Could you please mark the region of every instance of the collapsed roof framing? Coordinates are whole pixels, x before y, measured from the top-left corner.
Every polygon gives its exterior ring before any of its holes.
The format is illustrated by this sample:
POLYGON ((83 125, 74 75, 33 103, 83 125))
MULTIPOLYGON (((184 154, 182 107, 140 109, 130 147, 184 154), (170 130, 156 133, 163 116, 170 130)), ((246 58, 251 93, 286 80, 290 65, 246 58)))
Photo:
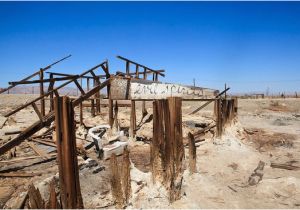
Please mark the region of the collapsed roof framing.
MULTIPOLYGON (((70 55, 63 58, 25 78, 19 81, 9 82, 10 86, 0 92, 3 93, 16 86, 22 84, 40 84, 40 96, 28 102, 5 114, 4 116, 8 117, 27 107, 32 106, 37 115, 39 120, 24 130, 17 136, 0 147, 0 155, 8 151, 21 143, 26 139, 31 137, 38 131, 45 127, 49 126, 54 120, 54 97, 60 97, 59 90, 72 83, 76 85, 80 93, 78 97, 72 100, 73 107, 80 105, 80 115, 82 118, 82 102, 86 100, 91 100, 91 109, 95 108, 94 100, 96 100, 96 105, 97 113, 100 113, 100 91, 106 87, 107 91, 109 118, 109 123, 112 127, 113 119, 113 100, 130 100, 132 108, 131 117, 131 130, 133 135, 136 127, 135 116, 135 100, 143 101, 143 114, 145 111, 145 101, 150 100, 154 100, 153 96, 158 93, 154 90, 149 89, 149 87, 144 87, 150 92, 142 97, 137 97, 137 87, 150 85, 155 88, 160 87, 166 88, 170 93, 170 97, 174 95, 173 90, 170 86, 174 86, 176 84, 164 84, 159 82, 159 76, 165 77, 165 70, 155 70, 139 63, 120 56, 116 57, 125 62, 125 72, 117 71, 114 75, 110 74, 108 62, 107 60, 89 69, 78 75, 52 72, 47 71, 49 78, 44 79, 44 75, 45 71, 50 69, 54 65, 72 56, 70 55), (87 88, 82 87, 82 82, 78 82, 79 79, 87 79, 87 88), (45 101, 49 96, 50 104, 47 114, 46 112, 45 101), (123 95, 116 96, 116 90, 121 90, 123 95), (49 83, 47 91, 44 91, 44 83, 49 83), (39 80, 29 80, 36 76, 40 76, 39 80), (65 82, 55 87, 56 82, 63 81, 65 82), (90 87, 90 80, 94 81, 93 88, 90 87), (103 70, 102 74, 95 72, 99 69, 103 70), (41 105, 39 109, 36 103, 39 101, 41 105), (129 67, 134 67, 133 70, 129 67), (90 99, 93 95, 94 97, 90 99)), ((187 86, 177 85, 179 94, 175 96, 182 96, 183 100, 201 100, 210 102, 219 98, 222 94, 226 92, 229 88, 219 94, 217 90, 187 86), (202 95, 199 95, 199 91, 202 91, 202 95)), ((169 95, 167 94, 162 97, 168 97, 169 95)))

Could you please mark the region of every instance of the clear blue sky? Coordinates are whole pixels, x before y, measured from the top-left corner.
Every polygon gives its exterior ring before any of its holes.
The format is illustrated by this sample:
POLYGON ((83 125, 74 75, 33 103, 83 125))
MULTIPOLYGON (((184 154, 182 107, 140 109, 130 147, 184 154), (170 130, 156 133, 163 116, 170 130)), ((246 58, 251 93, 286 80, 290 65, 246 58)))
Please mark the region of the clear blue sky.
POLYGON ((286 91, 300 91, 300 2, 154 2, 0 2, 0 59, 1 87, 7 86, 7 82, 18 80, 40 68, 65 55, 72 54, 72 58, 51 69, 58 72, 79 73, 109 58, 111 70, 121 70, 126 66, 114 56, 121 55, 137 61, 154 69, 164 69, 168 72, 164 81, 188 84, 192 84, 192 79, 196 78, 196 85, 215 88, 223 88, 225 81, 232 87, 232 92, 266 91, 267 87, 273 92, 286 91))

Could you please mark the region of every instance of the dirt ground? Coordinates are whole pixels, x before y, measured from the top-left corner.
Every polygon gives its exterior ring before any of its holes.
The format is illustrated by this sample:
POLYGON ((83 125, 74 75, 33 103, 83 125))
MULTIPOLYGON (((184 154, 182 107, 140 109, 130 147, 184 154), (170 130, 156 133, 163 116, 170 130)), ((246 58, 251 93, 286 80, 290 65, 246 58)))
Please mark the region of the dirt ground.
MULTIPOLYGON (((150 144, 152 136, 151 103, 147 103, 148 114, 141 123, 141 105, 137 102, 137 122, 139 130, 135 139, 128 139, 130 152, 132 195, 128 208, 300 208, 300 175, 299 171, 300 163, 300 99, 238 99, 238 116, 234 123, 226 128, 222 138, 216 138, 213 130, 205 135, 198 138, 203 140, 197 144, 197 173, 191 175, 186 169, 184 174, 181 199, 173 203, 169 203, 167 193, 161 186, 152 184, 150 169, 150 144), (249 178, 261 160, 266 164, 262 172, 262 179, 255 185, 249 185, 249 178), (296 167, 293 170, 272 167, 271 164, 283 164, 296 167)), ((31 149, 27 142, 16 147, 15 157, 9 157, 9 153, 0 156, 0 174, 13 171, 20 172, 35 173, 40 176, 26 177, 6 177, 0 176, 0 208, 14 208, 16 202, 24 196, 30 183, 34 183, 40 190, 43 197, 47 198, 49 192, 47 183, 54 178, 58 184, 57 164, 55 158, 44 160, 31 149), (17 159, 30 156, 35 156, 36 158, 21 161, 17 159)), ((86 151, 89 159, 85 160, 79 155, 79 167, 81 190, 85 208, 114 208, 110 187, 110 178, 109 161, 99 160, 93 148, 86 151)), ((202 102, 184 102, 182 107, 183 115, 183 138, 187 137, 188 132, 195 132, 208 125, 214 123, 213 108, 212 104, 194 115, 188 114, 199 106, 202 102)), ((9 131, 21 130, 27 127, 38 119, 31 107, 11 116, 0 130, 0 145, 17 135, 4 135, 9 131)), ((36 96, 33 95, 5 95, 0 95, 0 116, 36 96)), ((107 108, 101 108, 102 114, 92 118, 89 108, 84 108, 84 123, 88 127, 107 123, 107 108)), ((119 107, 118 121, 121 128, 128 132, 130 113, 130 107, 119 107)), ((35 144, 50 155, 55 153, 55 148, 35 144)), ((188 148, 185 148, 185 165, 188 166, 188 148)), ((78 137, 78 145, 87 143, 78 137)), ((78 109, 76 109, 76 118, 78 121, 78 109)), ((6 118, 0 117, 0 123, 6 118)))

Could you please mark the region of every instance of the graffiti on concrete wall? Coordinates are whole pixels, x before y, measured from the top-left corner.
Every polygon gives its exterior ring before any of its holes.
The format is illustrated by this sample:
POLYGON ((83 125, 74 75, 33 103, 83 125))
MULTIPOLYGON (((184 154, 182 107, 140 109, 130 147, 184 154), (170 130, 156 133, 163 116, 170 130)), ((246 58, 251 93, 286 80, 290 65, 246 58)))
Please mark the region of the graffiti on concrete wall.
POLYGON ((193 87, 189 87, 181 85, 174 84, 170 84, 154 83, 146 84, 135 82, 131 82, 130 91, 130 95, 132 99, 161 99, 169 97, 180 97, 188 99, 197 98, 212 98, 215 94, 213 90, 205 89, 206 88, 193 87))

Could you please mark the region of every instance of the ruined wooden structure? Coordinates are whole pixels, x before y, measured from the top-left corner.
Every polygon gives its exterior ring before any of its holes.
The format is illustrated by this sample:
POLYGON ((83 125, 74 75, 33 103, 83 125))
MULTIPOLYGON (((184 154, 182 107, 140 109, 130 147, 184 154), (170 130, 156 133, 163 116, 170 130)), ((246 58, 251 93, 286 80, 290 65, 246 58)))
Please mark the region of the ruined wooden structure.
MULTIPOLYGON (((79 107, 79 123, 83 126, 83 107, 90 107, 92 117, 102 112, 101 107, 107 106, 108 118, 108 125, 118 127, 117 120, 118 108, 122 106, 117 101, 126 101, 130 102, 125 107, 131 107, 129 135, 134 138, 138 127, 136 123, 136 102, 142 102, 142 117, 148 115, 145 104, 148 100, 153 102, 153 137, 151 145, 151 167, 154 182, 159 181, 169 190, 169 198, 171 202, 179 199, 182 181, 184 153, 184 148, 182 132, 182 101, 205 102, 189 114, 195 114, 211 103, 215 102, 215 110, 216 123, 193 134, 189 134, 189 166, 191 174, 196 172, 196 154, 195 139, 198 135, 216 127, 217 136, 221 136, 225 125, 230 124, 237 114, 237 99, 229 99, 222 97, 230 89, 226 87, 222 92, 213 89, 159 82, 159 77, 165 77, 165 70, 156 70, 123 57, 116 56, 125 62, 125 72, 118 71, 114 74, 110 73, 107 60, 80 74, 69 74, 45 71, 71 56, 67 56, 19 81, 9 82, 10 86, 0 92, 3 93, 20 84, 40 84, 40 95, 34 99, 5 114, 5 117, 9 117, 28 107, 32 107, 37 115, 39 120, 21 132, 13 139, 0 146, 0 156, 26 140, 30 143, 32 141, 57 148, 57 153, 60 179, 61 203, 61 208, 83 208, 80 190, 77 162, 74 113, 76 107, 79 107), (73 83, 78 90, 78 97, 62 97, 61 90, 73 83), (50 136, 55 129, 56 135, 56 142, 45 137, 50 136), (107 95, 103 96, 99 92, 106 88, 107 95), (42 128, 48 128, 42 134, 36 135, 42 128), (39 79, 29 80, 38 75, 39 79), (45 84, 49 84, 47 89, 45 91, 45 84), (57 82, 64 82, 61 84, 56 86, 57 82), (54 120, 56 125, 50 126, 54 120), (82 84, 85 79, 86 87, 82 84)), ((131 192, 130 181, 130 165, 129 154, 126 149, 123 160, 123 168, 119 169, 116 157, 112 156, 111 160, 112 176, 111 182, 117 207, 124 207, 129 201, 131 192)), ((51 206, 58 206, 53 197, 51 206)), ((35 204, 35 207, 46 206, 43 204, 35 204)))

